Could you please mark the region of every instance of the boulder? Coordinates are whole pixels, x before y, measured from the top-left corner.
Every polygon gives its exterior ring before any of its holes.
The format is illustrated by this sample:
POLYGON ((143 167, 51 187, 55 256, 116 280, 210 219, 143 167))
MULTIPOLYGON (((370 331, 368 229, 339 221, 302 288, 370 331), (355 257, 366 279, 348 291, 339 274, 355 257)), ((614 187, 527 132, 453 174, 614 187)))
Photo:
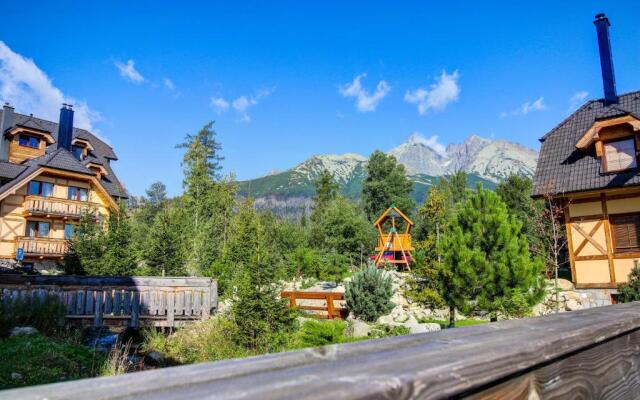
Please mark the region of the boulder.
POLYGON ((368 337, 371 331, 371 327, 365 322, 358 319, 354 319, 350 321, 349 320, 349 324, 346 330, 346 334, 350 337, 356 338, 361 337, 368 337))
POLYGON ((22 374, 16 372, 12 372, 10 376, 12 380, 16 381, 18 380, 22 380, 23 377, 22 374))
POLYGON ((573 299, 569 299, 565 304, 565 309, 568 311, 574 311, 579 310, 584 308, 581 303, 573 299))
POLYGON ((414 323, 416 324, 406 324, 407 328, 409 328, 411 334, 422 333, 427 333, 428 331, 426 324, 414 323))
POLYGON ((425 326, 427 332, 434 332, 442 330, 440 324, 436 323, 423 323, 425 324, 420 324, 425 326))
POLYGON ((162 355, 158 352, 157 351, 154 351, 147 353, 144 358, 145 362, 146 363, 150 365, 159 366, 163 360, 163 359, 162 355))
MULTIPOLYGON (((574 285, 571 281, 564 279, 558 279, 558 288, 564 291, 571 291, 575 290, 575 286, 574 285)), ((552 280, 551 284, 552 288, 554 284, 552 280)))
POLYGON ((10 335, 12 337, 22 335, 34 335, 38 333, 38 331, 36 328, 29 326, 24 326, 22 327, 15 327, 11 330, 10 335))

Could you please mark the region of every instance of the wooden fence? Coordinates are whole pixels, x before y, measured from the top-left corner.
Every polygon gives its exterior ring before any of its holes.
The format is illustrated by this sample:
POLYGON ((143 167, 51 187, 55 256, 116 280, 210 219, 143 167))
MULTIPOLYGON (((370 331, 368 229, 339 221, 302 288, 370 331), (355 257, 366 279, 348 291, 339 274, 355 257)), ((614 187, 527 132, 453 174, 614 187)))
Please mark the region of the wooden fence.
POLYGON ((108 277, 0 275, 0 301, 10 301, 27 295, 42 299, 48 294, 57 296, 65 306, 67 311, 66 318, 86 325, 101 326, 124 326, 135 327, 146 326, 169 327, 182 326, 192 321, 208 317, 213 309, 217 309, 217 283, 209 278, 167 278, 145 277, 108 277))
POLYGON ((341 301, 345 299, 343 293, 331 292, 317 292, 295 291, 285 291, 280 294, 284 298, 289 298, 290 303, 290 307, 302 310, 314 311, 313 316, 317 318, 331 319, 338 318, 346 318, 346 308, 340 305, 336 305, 334 301, 341 301), (297 300, 319 300, 324 302, 320 305, 302 305, 298 304, 297 300), (325 313, 318 313, 315 311, 323 312, 325 313))
POLYGON ((191 365, 74 382, 68 382, 0 392, 0 398, 14 400, 57 399, 202 399, 445 399, 449 398, 494 399, 541 399, 559 398, 637 399, 640 395, 640 303, 628 303, 536 318, 508 321, 447 330, 433 333, 412 335, 330 346, 242 359, 191 365))

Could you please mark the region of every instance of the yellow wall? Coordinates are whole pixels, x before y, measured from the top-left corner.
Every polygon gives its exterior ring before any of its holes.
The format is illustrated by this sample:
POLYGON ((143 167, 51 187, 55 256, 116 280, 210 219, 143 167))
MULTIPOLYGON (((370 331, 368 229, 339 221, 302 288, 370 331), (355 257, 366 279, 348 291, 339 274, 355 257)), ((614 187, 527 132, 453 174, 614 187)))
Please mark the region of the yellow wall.
POLYGON ((573 280, 578 284, 583 283, 591 284, 594 283, 602 283, 606 284, 610 282, 609 268, 607 260, 591 260, 587 261, 575 261, 575 269, 576 275, 573 280))
MULTIPOLYGON (((626 282, 629 272, 634 264, 634 258, 616 258, 615 249, 608 245, 607 234, 604 219, 604 211, 600 200, 582 203, 573 203, 569 202, 569 214, 571 218, 577 218, 589 216, 600 216, 600 218, 591 218, 587 220, 575 220, 570 222, 571 240, 573 251, 571 255, 574 271, 574 283, 579 284, 599 284, 606 285, 610 284, 609 259, 587 260, 580 260, 579 257, 601 258, 610 256, 613 261, 613 269, 617 283, 626 282), (578 253, 579 246, 585 241, 584 236, 575 228, 576 224, 589 235, 595 226, 601 219, 604 223, 590 236, 607 252, 604 254, 588 241, 578 253)), ((636 212, 640 212, 640 193, 637 197, 632 197, 612 200, 606 199, 607 214, 611 215, 636 212)), ((600 196, 595 193, 595 197, 600 196)), ((636 259, 640 260, 640 256, 636 259)))
MULTIPOLYGON (((9 258, 14 256, 15 250, 15 240, 17 236, 24 236, 26 228, 26 220, 23 215, 23 205, 27 191, 28 181, 17 189, 15 194, 10 195, 0 202, 0 258, 9 258)), ((73 186, 85 188, 89 190, 89 201, 96 204, 99 213, 104 216, 108 216, 108 200, 101 195, 91 186, 91 182, 44 175, 40 175, 32 180, 54 183, 53 198, 67 199, 67 191, 69 186, 73 186)), ((30 217, 29 220, 37 220, 50 222, 50 232, 49 237, 54 238, 63 239, 65 221, 61 219, 48 219, 44 218, 30 217)))
POLYGON ((569 203, 569 210, 571 217, 577 217, 591 215, 598 215, 602 213, 601 201, 596 202, 582 203, 569 203))

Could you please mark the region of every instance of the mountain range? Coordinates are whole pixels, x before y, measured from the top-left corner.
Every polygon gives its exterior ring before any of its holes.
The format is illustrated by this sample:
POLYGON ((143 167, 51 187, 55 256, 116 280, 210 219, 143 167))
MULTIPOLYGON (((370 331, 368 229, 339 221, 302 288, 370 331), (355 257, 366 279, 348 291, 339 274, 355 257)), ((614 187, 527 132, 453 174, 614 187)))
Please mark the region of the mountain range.
MULTIPOLYGON (((445 147, 414 133, 403 143, 387 152, 405 166, 408 176, 415 182, 414 195, 418 203, 422 202, 428 187, 436 183, 442 177, 460 171, 468 172, 470 186, 474 186, 479 180, 486 187, 491 188, 511 174, 533 176, 538 156, 536 151, 513 142, 501 140, 493 140, 472 135, 461 144, 451 144, 445 147)), ((331 154, 313 156, 296 166, 283 172, 275 172, 259 178, 239 182, 240 195, 253 197, 257 208, 273 210, 278 215, 295 217, 309 210, 314 192, 314 182, 324 168, 331 171, 343 195, 354 199, 359 197, 366 174, 365 169, 368 159, 363 155, 352 153, 339 155, 331 154)))

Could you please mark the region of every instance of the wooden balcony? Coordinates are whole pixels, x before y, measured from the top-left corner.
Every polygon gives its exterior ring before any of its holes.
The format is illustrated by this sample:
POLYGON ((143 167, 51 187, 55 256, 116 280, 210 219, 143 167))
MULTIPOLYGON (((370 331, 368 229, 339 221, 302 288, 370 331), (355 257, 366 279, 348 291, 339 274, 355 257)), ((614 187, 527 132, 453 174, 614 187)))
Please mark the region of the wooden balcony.
POLYGON ((68 249, 68 240, 62 239, 27 237, 21 236, 16 238, 16 244, 15 249, 22 248, 24 253, 24 258, 63 258, 68 249))
POLYGON ((98 209, 99 204, 95 203, 71 200, 52 197, 30 196, 26 196, 23 206, 24 210, 22 214, 26 217, 33 216, 39 216, 47 218, 79 219, 83 214, 88 213, 92 215, 95 220, 99 217, 98 209))

